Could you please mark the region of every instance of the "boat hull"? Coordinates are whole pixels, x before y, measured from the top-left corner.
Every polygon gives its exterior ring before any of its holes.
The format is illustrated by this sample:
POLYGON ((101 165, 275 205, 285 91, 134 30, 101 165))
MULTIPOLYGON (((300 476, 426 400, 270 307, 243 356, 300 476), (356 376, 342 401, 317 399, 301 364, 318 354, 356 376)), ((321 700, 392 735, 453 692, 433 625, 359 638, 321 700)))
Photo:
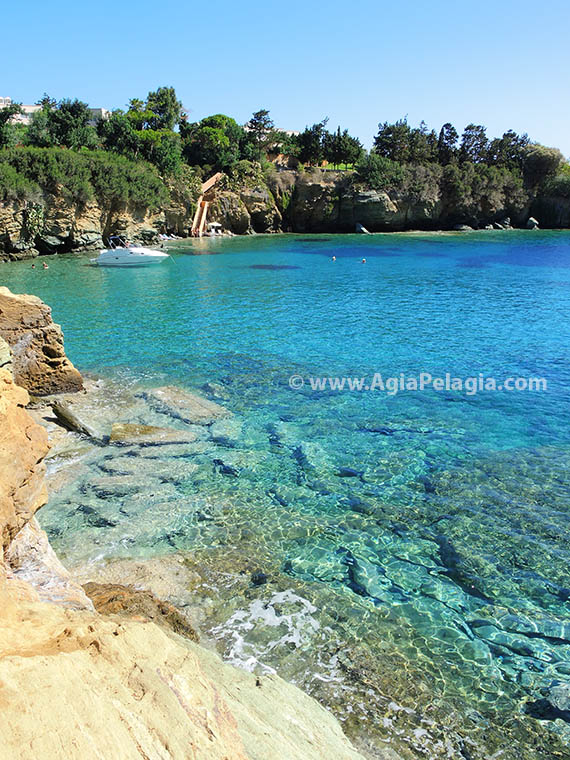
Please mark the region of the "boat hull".
POLYGON ((95 260, 96 265, 102 267, 118 267, 127 268, 144 267, 155 266, 163 263, 164 259, 157 259, 149 257, 139 258, 132 260, 121 260, 119 259, 115 261, 112 260, 100 261, 95 260))
POLYGON ((116 267, 127 268, 155 266, 162 263, 167 259, 170 258, 168 254, 150 249, 146 249, 141 247, 132 247, 128 248, 104 249, 97 258, 92 260, 95 265, 102 267, 116 267))

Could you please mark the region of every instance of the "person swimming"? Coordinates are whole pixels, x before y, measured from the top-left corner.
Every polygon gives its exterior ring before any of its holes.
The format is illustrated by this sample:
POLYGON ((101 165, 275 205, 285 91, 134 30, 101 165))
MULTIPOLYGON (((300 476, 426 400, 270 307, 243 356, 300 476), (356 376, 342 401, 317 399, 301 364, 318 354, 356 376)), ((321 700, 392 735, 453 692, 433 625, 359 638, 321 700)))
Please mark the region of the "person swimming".
POLYGON ((332 259, 333 262, 336 261, 336 255, 335 257, 333 254, 332 259))
POLYGON ((44 270, 49 268, 48 264, 45 262, 43 262, 43 268, 44 270))
POLYGON ((361 264, 362 262, 363 264, 366 263, 366 258, 362 258, 361 264))
POLYGON ((35 269, 35 264, 32 264, 31 267, 33 269, 35 269))

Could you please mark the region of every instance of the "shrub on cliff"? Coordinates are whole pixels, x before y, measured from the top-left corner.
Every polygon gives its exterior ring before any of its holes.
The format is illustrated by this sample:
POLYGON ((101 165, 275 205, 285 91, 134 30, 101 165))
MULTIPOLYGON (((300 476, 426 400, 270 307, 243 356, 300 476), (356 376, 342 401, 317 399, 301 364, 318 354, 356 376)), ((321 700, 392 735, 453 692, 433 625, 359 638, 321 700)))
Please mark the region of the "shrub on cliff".
POLYGON ((40 195, 40 190, 37 184, 29 181, 26 177, 19 173, 11 165, 0 163, 0 200, 4 201, 30 199, 40 195))
POLYGON ((554 148, 550 148, 537 144, 531 144, 525 150, 523 162, 523 172, 525 181, 529 187, 536 187, 545 181, 555 176, 564 163, 564 157, 558 149, 554 148))
POLYGON ((359 162, 356 167, 357 177, 370 188, 380 191, 400 187, 404 178, 404 168, 397 162, 373 152, 359 162))
POLYGON ((60 194, 70 202, 83 203, 94 198, 107 203, 118 203, 133 202, 151 208, 158 208, 168 200, 168 191, 154 166, 142 161, 132 161, 122 156, 102 151, 74 151, 58 148, 17 148, 0 151, 0 192, 25 194, 33 192, 38 186, 44 192, 60 194))
POLYGON ((546 181, 543 186, 543 194, 549 196, 564 198, 570 198, 570 171, 563 166, 563 170, 556 176, 546 181))
POLYGON ((90 174, 85 162, 84 156, 73 151, 57 148, 30 148, 14 148, 0 152, 0 163, 9 165, 30 182, 35 182, 45 191, 54 194, 60 192, 70 200, 84 202, 92 197, 92 187, 90 181, 90 174))
POLYGON ((79 155, 85 161, 90 174, 90 179, 95 197, 108 203, 132 202, 155 210, 168 201, 169 195, 168 191, 156 168, 143 161, 132 161, 125 157, 105 152, 88 152, 79 155))
POLYGON ((505 212, 517 216, 528 202, 528 197, 524 189, 522 177, 518 171, 479 164, 465 163, 458 166, 451 164, 444 168, 440 186, 443 201, 451 216, 459 220, 486 221, 499 212, 505 212))

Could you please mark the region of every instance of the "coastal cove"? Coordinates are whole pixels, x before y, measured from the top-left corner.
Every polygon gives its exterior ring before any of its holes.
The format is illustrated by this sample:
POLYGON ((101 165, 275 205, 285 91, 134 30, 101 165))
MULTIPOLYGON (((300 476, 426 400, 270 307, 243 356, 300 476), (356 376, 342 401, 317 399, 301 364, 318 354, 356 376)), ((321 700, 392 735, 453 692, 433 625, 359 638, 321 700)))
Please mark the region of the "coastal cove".
POLYGON ((305 689, 333 713, 360 751, 372 758, 390 746, 403 758, 439 757, 568 758, 570 711, 564 701, 553 707, 552 689, 570 689, 569 556, 568 494, 570 475, 569 387, 570 232, 514 230, 440 234, 288 235, 181 241, 168 246, 173 259, 151 271, 104 270, 90 266, 87 253, 50 255, 48 271, 32 270, 28 260, 0 267, 0 283, 15 293, 33 293, 51 305, 55 321, 63 325, 67 355, 88 379, 89 423, 101 434, 97 442, 73 433, 60 436, 47 462, 52 496, 37 517, 59 557, 78 580, 139 584, 179 607, 228 661, 260 674, 274 672, 305 689), (380 391, 312 390, 309 378, 418 376, 423 372, 439 377, 547 378, 546 392, 380 391), (177 412, 174 402, 157 403, 157 388, 197 393, 226 410, 218 417, 198 422, 177 412), (157 426, 179 432, 181 440, 155 445, 106 442, 115 423, 157 426), (291 388, 290 376, 303 378, 303 388, 291 388))

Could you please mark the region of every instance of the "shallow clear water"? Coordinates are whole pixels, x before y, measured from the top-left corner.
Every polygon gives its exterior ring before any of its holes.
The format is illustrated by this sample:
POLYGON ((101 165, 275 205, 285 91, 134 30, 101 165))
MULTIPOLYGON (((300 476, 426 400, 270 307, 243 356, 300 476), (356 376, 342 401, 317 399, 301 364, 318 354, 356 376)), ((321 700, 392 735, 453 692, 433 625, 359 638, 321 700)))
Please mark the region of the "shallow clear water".
POLYGON ((569 714, 554 712, 545 699, 553 686, 570 682, 569 560, 570 402, 570 234, 563 232, 502 232, 446 235, 284 236, 195 242, 192 257, 179 245, 172 261, 152 270, 105 270, 87 266, 87 256, 51 257, 49 271, 31 270, 29 261, 0 267, 0 282, 16 292, 33 292, 47 301, 64 329, 67 353, 78 367, 114 380, 134 399, 124 419, 182 427, 140 401, 144 387, 174 384, 197 390, 207 381, 218 383, 233 418, 204 433, 196 445, 94 451, 82 473, 58 493, 40 515, 57 551, 69 562, 184 552, 217 570, 221 604, 209 610, 209 624, 229 658, 247 667, 274 668, 321 698, 357 733, 359 724, 380 741, 399 736, 399 751, 415 756, 481 757, 501 749, 504 757, 563 757, 570 733, 569 714), (378 371, 384 378, 428 372, 435 376, 542 377, 549 383, 547 392, 406 391, 389 396, 381 391, 311 390, 308 377, 371 377, 378 371), (240 590, 222 580, 240 571, 249 582, 240 590), (265 571, 269 583, 250 584, 251 569, 265 571), (300 391, 288 387, 293 373, 306 381, 300 391))

